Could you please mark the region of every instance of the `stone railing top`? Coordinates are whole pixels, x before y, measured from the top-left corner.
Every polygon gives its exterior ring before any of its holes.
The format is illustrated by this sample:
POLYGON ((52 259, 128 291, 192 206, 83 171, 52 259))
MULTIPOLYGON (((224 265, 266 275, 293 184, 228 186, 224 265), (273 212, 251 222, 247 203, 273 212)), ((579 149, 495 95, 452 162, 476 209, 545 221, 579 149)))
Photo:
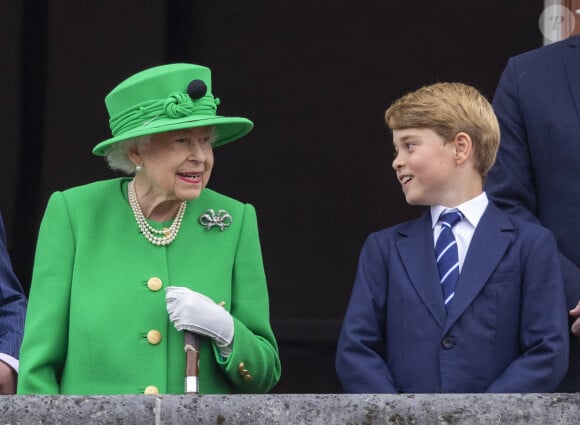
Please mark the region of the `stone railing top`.
POLYGON ((0 396, 0 424, 5 425, 59 424, 63 425, 96 424, 136 425, 219 424, 275 425, 279 424, 348 425, 370 425, 377 424, 400 425, 460 425, 507 424, 511 425, 580 424, 580 394, 503 394, 493 395, 459 394, 386 395, 372 394, 353 395, 337 394, 275 394, 269 395, 229 395, 179 396, 171 395, 149 396, 0 396))

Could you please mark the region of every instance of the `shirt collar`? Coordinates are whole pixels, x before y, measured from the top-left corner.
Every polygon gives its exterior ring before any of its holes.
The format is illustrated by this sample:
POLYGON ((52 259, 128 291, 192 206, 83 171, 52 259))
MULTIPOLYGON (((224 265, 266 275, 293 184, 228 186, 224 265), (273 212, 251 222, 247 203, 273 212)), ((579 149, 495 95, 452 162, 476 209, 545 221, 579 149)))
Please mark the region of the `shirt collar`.
POLYGON ((475 228, 478 224, 485 211, 489 202, 488 198, 485 192, 482 192, 481 194, 453 208, 446 207, 439 205, 431 207, 432 228, 435 228, 441 214, 445 210, 459 210, 464 215, 466 220, 475 228))

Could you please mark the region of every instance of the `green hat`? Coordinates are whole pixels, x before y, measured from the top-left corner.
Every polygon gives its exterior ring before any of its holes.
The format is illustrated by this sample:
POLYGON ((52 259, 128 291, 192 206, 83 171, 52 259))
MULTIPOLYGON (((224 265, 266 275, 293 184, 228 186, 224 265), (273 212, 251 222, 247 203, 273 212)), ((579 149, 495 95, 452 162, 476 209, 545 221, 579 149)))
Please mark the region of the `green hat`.
POLYGON ((250 120, 240 117, 225 117, 216 115, 219 100, 212 95, 211 72, 209 68, 192 64, 179 63, 154 67, 135 74, 118 85, 104 99, 110 118, 109 122, 113 137, 98 144, 93 148, 93 154, 103 156, 112 144, 137 137, 161 132, 205 126, 214 126, 217 130, 217 139, 213 145, 215 147, 238 139, 251 131, 253 124, 250 120))

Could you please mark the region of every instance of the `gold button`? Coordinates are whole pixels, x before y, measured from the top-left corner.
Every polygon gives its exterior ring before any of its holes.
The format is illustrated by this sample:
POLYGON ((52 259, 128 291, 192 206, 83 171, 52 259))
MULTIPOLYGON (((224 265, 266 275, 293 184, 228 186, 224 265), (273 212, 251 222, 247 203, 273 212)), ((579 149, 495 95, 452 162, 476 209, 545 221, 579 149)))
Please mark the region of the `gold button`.
POLYGON ((144 391, 144 394, 147 395, 155 395, 159 394, 159 391, 157 387, 155 386, 147 386, 144 391))
POLYGON ((147 334, 147 339, 150 344, 154 345, 159 344, 162 338, 162 336, 160 332, 156 330, 150 330, 147 334))
POLYGON ((155 292, 160 290, 163 284, 161 280, 157 277, 153 277, 149 279, 147 285, 150 290, 155 292))
POLYGON ((253 378, 250 373, 246 368, 245 370, 245 364, 246 363, 243 362, 239 363, 238 370, 238 371, 241 376, 242 376, 244 380, 248 382, 252 380, 253 378))

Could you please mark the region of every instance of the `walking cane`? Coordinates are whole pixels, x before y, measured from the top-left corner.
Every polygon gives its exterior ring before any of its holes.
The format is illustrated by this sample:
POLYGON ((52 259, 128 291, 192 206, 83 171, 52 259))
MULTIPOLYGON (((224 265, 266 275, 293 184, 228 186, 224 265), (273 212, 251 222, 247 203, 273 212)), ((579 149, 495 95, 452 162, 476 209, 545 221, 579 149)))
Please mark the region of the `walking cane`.
POLYGON ((198 394, 199 390, 199 383, 198 379, 199 373, 199 336, 189 331, 184 330, 184 340, 185 344, 184 349, 186 353, 185 394, 198 394))

